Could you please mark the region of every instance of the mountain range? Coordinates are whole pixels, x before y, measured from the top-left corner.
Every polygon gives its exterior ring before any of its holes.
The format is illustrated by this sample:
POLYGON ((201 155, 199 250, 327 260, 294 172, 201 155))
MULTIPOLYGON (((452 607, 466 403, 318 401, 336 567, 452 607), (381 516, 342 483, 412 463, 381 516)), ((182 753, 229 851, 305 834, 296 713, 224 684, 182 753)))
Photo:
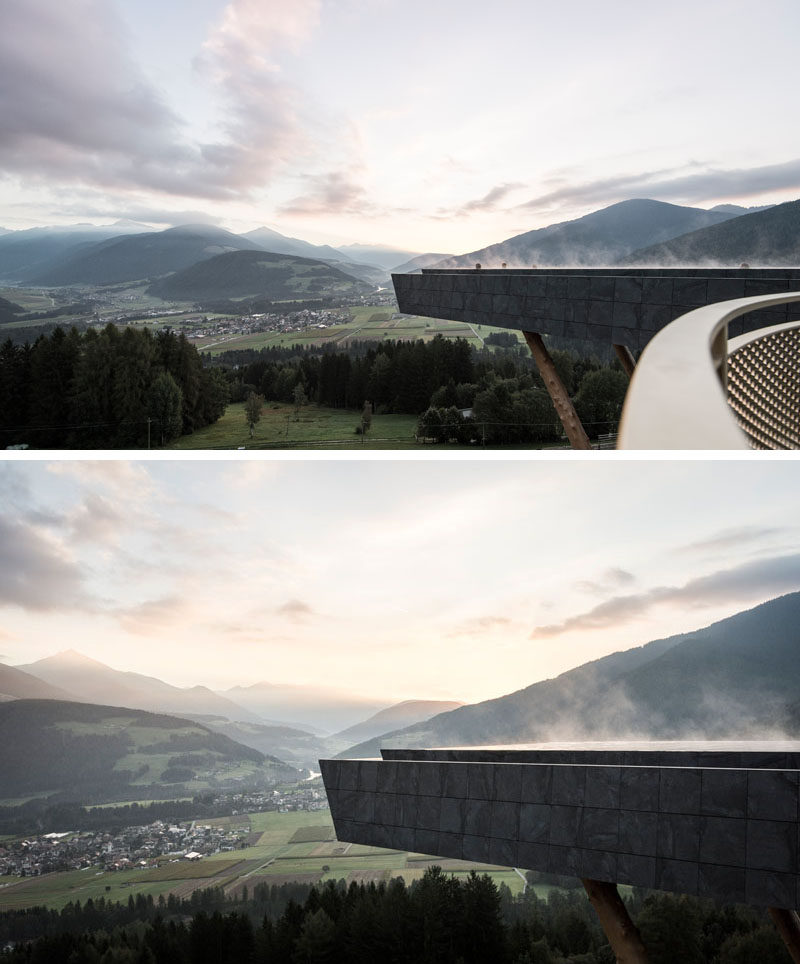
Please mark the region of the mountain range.
POLYGON ((281 685, 262 682, 218 692, 204 686, 176 687, 155 677, 116 669, 73 650, 67 650, 25 665, 11 666, 0 663, 0 703, 26 699, 69 701, 131 708, 197 721, 212 731, 299 768, 315 769, 320 756, 330 756, 367 737, 413 723, 460 704, 434 701, 405 701, 389 708, 383 702, 314 687, 281 685))
POLYGON ((500 698, 466 706, 354 746, 341 755, 351 757, 377 756, 382 746, 406 748, 530 742, 639 738, 644 739, 743 739, 800 736, 800 678, 797 672, 797 655, 800 650, 800 592, 782 596, 696 631, 654 641, 637 648, 612 654, 500 698))
POLYGON ((676 205, 649 199, 632 199, 615 204, 577 219, 559 223, 517 235, 502 242, 439 263, 436 267, 473 267, 477 261, 485 267, 499 266, 502 261, 513 267, 550 266, 610 266, 638 250, 747 214, 747 210, 726 206, 722 209, 707 210, 676 205))
MULTIPOLYGON (((119 671, 71 650, 17 668, 0 664, 0 719, 17 719, 9 704, 37 704, 48 720, 48 705, 88 707, 69 711, 64 720, 86 714, 143 713, 157 706, 159 718, 170 712, 170 726, 197 726, 246 759, 246 749, 296 768, 315 769, 318 759, 338 755, 349 757, 377 756, 381 747, 426 747, 560 741, 642 739, 745 739, 800 738, 800 679, 796 669, 800 640, 800 591, 774 599, 695 631, 660 639, 595 660, 501 697, 469 705, 440 701, 407 701, 379 710, 371 699, 356 700, 329 691, 261 683, 215 692, 205 687, 180 688, 141 674, 119 671), (308 715, 317 722, 361 718, 331 734, 320 733, 313 725, 281 723, 280 716, 299 718, 308 715)), ((168 757, 154 763, 169 765, 168 757)))
POLYGON ((708 210, 646 199, 632 199, 614 204, 576 219, 529 231, 463 255, 421 254, 378 244, 316 245, 263 226, 240 236, 211 225, 185 225, 156 232, 131 222, 103 227, 41 228, 0 233, 0 282, 41 286, 98 285, 151 281, 151 292, 164 298, 209 300, 266 295, 278 299, 340 293, 363 294, 363 285, 382 287, 389 283, 389 274, 413 272, 425 267, 472 267, 477 261, 487 267, 506 263, 512 267, 548 266, 681 265, 797 264, 800 260, 800 200, 766 208, 745 208, 727 203, 708 210))
POLYGON ((388 282, 389 269, 417 256, 417 252, 380 246, 354 245, 336 248, 289 237, 265 226, 240 235, 206 224, 187 224, 159 231, 131 222, 118 222, 109 226, 81 225, 0 232, 0 280, 12 284, 29 284, 38 286, 101 285, 152 280, 187 268, 221 254, 239 251, 264 251, 322 262, 349 275, 351 279, 377 285, 388 282))
POLYGON ((709 226, 633 252, 619 262, 623 265, 735 265, 746 263, 751 265, 794 266, 800 264, 800 199, 730 219, 722 223, 709 226))

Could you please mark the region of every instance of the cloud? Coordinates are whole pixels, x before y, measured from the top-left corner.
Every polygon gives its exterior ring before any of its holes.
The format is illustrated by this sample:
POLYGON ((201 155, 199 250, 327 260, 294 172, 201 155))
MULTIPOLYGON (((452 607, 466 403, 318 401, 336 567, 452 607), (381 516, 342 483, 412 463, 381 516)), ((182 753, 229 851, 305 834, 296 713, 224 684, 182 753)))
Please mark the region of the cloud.
POLYGON ((275 609, 277 613, 293 621, 303 621, 314 614, 312 607, 303 601, 295 599, 291 599, 275 609))
POLYGON ((187 157, 179 145, 181 123, 134 63, 125 44, 123 27, 112 6, 99 0, 78 0, 56 5, 47 0, 6 0, 3 12, 4 28, 0 35, 0 123, 4 132, 0 144, 0 168, 28 175, 49 176, 113 185, 136 183, 154 186, 173 179, 187 157))
POLYGON ((73 538, 79 541, 100 542, 116 542, 120 532, 130 524, 108 499, 96 494, 89 494, 80 505, 75 508, 68 517, 73 538))
POLYGON ((770 191, 793 189, 800 190, 800 158, 780 163, 750 168, 725 169, 712 167, 697 173, 680 173, 676 170, 660 170, 631 175, 623 175, 578 183, 572 181, 519 205, 518 209, 532 211, 547 210, 555 206, 570 204, 577 206, 613 203, 620 200, 645 196, 667 201, 675 201, 692 204, 760 196, 770 191))
POLYGON ((467 215, 476 211, 490 211, 495 210, 499 202, 505 198, 509 193, 525 186, 524 184, 517 182, 511 182, 498 185, 493 188, 485 195, 481 198, 472 200, 464 204, 456 213, 458 215, 467 215))
POLYGON ((133 502, 147 501, 156 495, 156 486, 149 472, 144 465, 134 461, 126 461, 114 459, 108 460, 87 461, 72 459, 52 462, 47 465, 47 471, 54 475, 72 478, 84 484, 94 487, 99 486, 107 490, 117 500, 129 504, 133 502))
POLYGON ((182 622, 191 612, 191 607, 181 598, 173 595, 151 600, 129 607, 117 609, 113 614, 119 621, 123 629, 132 634, 146 636, 162 634, 166 627, 182 622))
POLYGON ((279 214, 291 216, 316 216, 336 213, 343 214, 366 214, 372 207, 368 200, 365 189, 355 181, 352 172, 340 171, 333 171, 322 175, 310 175, 305 178, 311 188, 306 194, 295 197, 279 207, 279 214))
POLYGON ((786 528, 756 526, 750 525, 726 529, 706 539, 697 541, 677 548, 673 551, 682 554, 701 554, 711 551, 725 551, 729 549, 741 549, 744 544, 759 542, 777 536, 782 536, 786 534, 786 528))
POLYGON ((0 517, 0 605, 14 605, 30 611, 53 611, 77 608, 86 602, 80 570, 57 543, 35 528, 5 517, 0 517))
POLYGON ((231 463, 224 476, 224 485, 240 489, 256 488, 260 489, 276 481, 284 470, 283 463, 259 460, 237 461, 231 463))
POLYGON ((606 593, 612 589, 632 584, 635 580, 635 576, 628 571, 617 567, 610 567, 595 580, 580 581, 575 584, 575 588, 580 591, 596 594, 606 593))
POLYGON ((451 632, 447 634, 449 637, 468 636, 478 636, 490 633, 498 629, 507 628, 512 625, 512 620, 503 616, 488 615, 490 616, 475 617, 464 621, 454 628, 451 632))
POLYGON ((296 48, 318 23, 321 0, 296 0, 291 5, 274 0, 230 0, 195 64, 220 100, 220 136, 203 143, 192 140, 184 120, 172 109, 134 61, 121 19, 105 0, 75 0, 57 5, 48 0, 6 0, 3 11, 4 29, 0 34, 0 172, 15 173, 29 180, 57 179, 61 186, 70 182, 117 190, 149 189, 177 196, 221 200, 247 197, 252 189, 267 184, 281 165, 314 149, 313 124, 304 114, 302 92, 283 81, 276 57, 281 50, 296 48))
POLYGON ((568 617, 560 623, 536 627, 531 634, 532 639, 552 638, 569 631, 613 628, 645 614, 658 605, 667 604, 695 608, 699 608, 764 599, 800 589, 800 553, 748 562, 738 566, 693 579, 681 586, 666 586, 654 587, 642 593, 613 597, 587 611, 568 617))

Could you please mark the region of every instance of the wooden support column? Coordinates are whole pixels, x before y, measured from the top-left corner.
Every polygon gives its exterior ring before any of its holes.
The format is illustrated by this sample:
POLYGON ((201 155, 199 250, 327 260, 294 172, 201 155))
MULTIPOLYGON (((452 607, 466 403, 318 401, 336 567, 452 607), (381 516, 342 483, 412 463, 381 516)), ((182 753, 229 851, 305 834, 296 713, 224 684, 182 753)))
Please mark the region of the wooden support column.
POLYGON ((789 909, 770 907, 769 913, 784 942, 791 957, 795 964, 800 964, 800 918, 797 912, 789 909))
POLYGON ((648 964, 647 952, 638 930, 631 919, 623 902, 619 895, 616 884, 583 878, 582 882, 591 903, 598 917, 616 958, 617 964, 648 964))
POLYGON ((620 344, 614 344, 613 346, 620 362, 629 378, 632 378, 636 363, 633 354, 627 346, 620 344))
POLYGON ((552 359, 539 333, 523 331, 524 336, 534 358, 538 368, 572 448, 577 449, 590 449, 591 445, 587 435, 580 421, 567 391, 559 377, 552 359))

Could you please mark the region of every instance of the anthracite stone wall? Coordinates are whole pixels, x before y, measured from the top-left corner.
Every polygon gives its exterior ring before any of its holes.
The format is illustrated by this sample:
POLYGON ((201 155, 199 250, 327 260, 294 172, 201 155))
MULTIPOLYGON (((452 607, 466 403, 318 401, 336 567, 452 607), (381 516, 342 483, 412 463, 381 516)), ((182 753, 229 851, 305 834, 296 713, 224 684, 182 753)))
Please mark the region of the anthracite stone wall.
MULTIPOLYGON (((409 314, 537 332, 570 341, 585 340, 607 344, 623 344, 633 351, 642 349, 657 331, 682 314, 712 302, 800 290, 800 268, 711 268, 635 269, 544 268, 461 270, 424 269, 422 274, 396 274, 392 276, 400 310, 409 314)), ((786 305, 751 313, 731 324, 729 334, 733 336, 768 325, 783 324, 796 316, 796 306, 786 305)))
POLYGON ((410 751, 385 751, 397 758, 381 760, 325 760, 320 763, 338 839, 345 841, 640 886, 763 906, 800 908, 800 864, 798 860, 798 753, 744 754, 733 767, 719 754, 704 760, 702 751, 682 760, 650 751, 638 766, 629 762, 574 762, 564 762, 558 751, 537 751, 541 762, 526 762, 526 751, 413 751, 418 759, 409 759, 410 751))

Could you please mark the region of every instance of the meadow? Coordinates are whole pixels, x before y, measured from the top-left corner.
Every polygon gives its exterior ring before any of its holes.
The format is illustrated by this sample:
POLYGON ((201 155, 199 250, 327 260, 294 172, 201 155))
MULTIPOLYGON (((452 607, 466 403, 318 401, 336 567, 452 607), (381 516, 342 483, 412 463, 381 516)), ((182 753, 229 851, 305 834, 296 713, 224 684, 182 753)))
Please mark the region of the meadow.
POLYGON ((229 403, 223 416, 216 422, 177 440, 168 447, 175 450, 248 448, 246 449, 307 447, 369 449, 418 447, 415 437, 417 417, 412 415, 374 415, 371 427, 365 439, 355 431, 360 424, 360 413, 352 410, 327 408, 313 404, 304 405, 296 415, 292 404, 266 402, 260 420, 256 425, 251 439, 244 412, 244 403, 229 403))
MULTIPOLYGON (((407 883, 420 878, 428 866, 437 864, 460 878, 473 869, 489 873, 496 883, 504 882, 516 894, 524 887, 522 877, 511 869, 339 842, 335 837, 329 811, 301 812, 266 812, 209 819, 203 825, 240 829, 245 832, 238 848, 191 862, 161 858, 156 869, 104 871, 97 867, 27 878, 5 877, 0 884, 0 911, 18 909, 37 905, 60 909, 71 901, 104 898, 115 901, 127 901, 130 894, 190 896, 194 890, 220 886, 230 895, 259 884, 278 884, 296 880, 308 882, 344 879, 349 881, 383 881, 402 876, 407 883)), ((537 893, 545 897, 549 886, 536 884, 537 893)))

